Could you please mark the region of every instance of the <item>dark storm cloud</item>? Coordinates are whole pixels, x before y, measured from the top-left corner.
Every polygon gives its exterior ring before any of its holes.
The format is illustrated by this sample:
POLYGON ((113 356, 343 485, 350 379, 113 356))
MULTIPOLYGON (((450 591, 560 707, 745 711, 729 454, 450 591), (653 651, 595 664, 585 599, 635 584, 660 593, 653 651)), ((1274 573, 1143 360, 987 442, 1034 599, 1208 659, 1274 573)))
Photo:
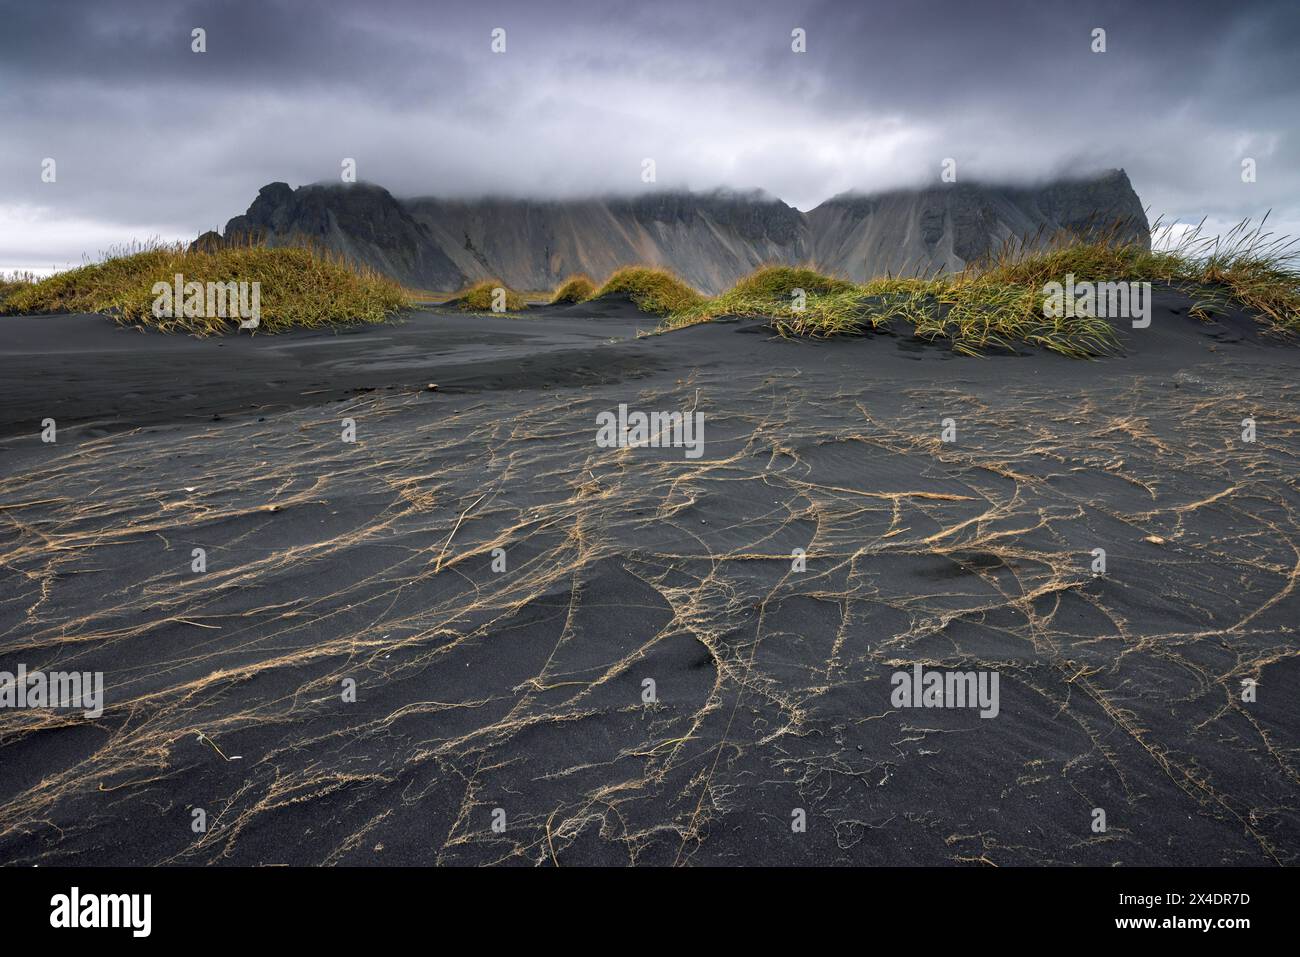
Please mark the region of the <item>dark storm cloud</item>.
POLYGON ((0 4, 0 111, 0 267, 61 261, 148 234, 191 235, 242 211, 264 182, 334 180, 342 157, 356 157, 360 175, 404 195, 502 193, 556 195, 641 189, 640 160, 655 158, 661 185, 762 187, 805 209, 835 192, 924 182, 951 156, 964 178, 1026 179, 1098 167, 1123 166, 1154 211, 1221 222, 1273 208, 1284 225, 1299 224, 1297 157, 1299 10, 1294 3, 897 2, 700 4, 695 2, 465 3, 90 2, 0 4), (1258 183, 1242 184, 1239 163, 1249 155, 1259 162, 1258 183), (506 27, 508 53, 491 54, 489 32, 506 27), (190 52, 192 28, 207 30, 208 53, 190 52), (806 29, 808 53, 791 53, 790 30, 806 29), (58 161, 58 182, 40 182, 42 158, 58 161), (1094 27, 1107 30, 1107 53, 1089 51, 1094 27))

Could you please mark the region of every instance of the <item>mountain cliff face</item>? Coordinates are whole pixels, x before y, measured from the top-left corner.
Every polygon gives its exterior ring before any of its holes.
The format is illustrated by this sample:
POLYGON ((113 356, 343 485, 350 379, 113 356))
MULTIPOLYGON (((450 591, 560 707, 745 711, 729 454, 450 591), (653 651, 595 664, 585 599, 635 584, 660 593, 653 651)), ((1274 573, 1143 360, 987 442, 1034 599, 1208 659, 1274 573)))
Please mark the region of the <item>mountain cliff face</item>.
POLYGON ((808 255, 803 214, 781 202, 758 194, 718 194, 657 193, 635 198, 542 201, 499 199, 458 201, 430 198, 405 201, 404 205, 456 264, 466 282, 494 276, 516 289, 546 289, 572 272, 585 272, 598 280, 623 265, 646 264, 666 266, 700 289, 720 289, 764 262, 808 255))
POLYGON ((1121 237, 1150 245, 1149 228, 1145 212, 1124 171, 1116 170, 1091 179, 1057 181, 1033 188, 958 183, 915 190, 900 190, 871 195, 845 194, 830 199, 807 214, 813 240, 813 259, 821 268, 859 280, 888 273, 896 274, 954 272, 997 251, 1003 244, 1039 246, 1061 231, 1088 233, 1115 228, 1121 237))
POLYGON ((273 183, 263 187, 245 214, 228 221, 223 237, 209 232, 198 238, 200 244, 222 240, 237 242, 251 236, 274 246, 309 242, 369 265, 409 286, 436 290, 460 288, 465 276, 426 227, 415 219, 407 208, 381 187, 368 184, 340 185, 310 185, 294 190, 284 183, 273 183))
POLYGON ((719 292, 764 263, 806 264, 859 281, 883 274, 958 270, 1007 242, 1040 241, 1060 230, 1120 224, 1125 237, 1150 242, 1145 211, 1122 170, 1096 177, 1024 187, 955 184, 874 194, 842 194, 805 214, 761 192, 655 192, 636 197, 545 201, 491 198, 460 200, 429 198, 398 200, 382 188, 370 184, 305 186, 294 190, 282 182, 264 186, 246 213, 229 220, 223 235, 205 233, 198 242, 238 241, 252 234, 273 246, 310 241, 372 266, 413 288, 451 291, 483 278, 496 278, 519 290, 547 289, 572 272, 586 272, 598 281, 620 266, 642 263, 667 267, 704 292, 719 292))

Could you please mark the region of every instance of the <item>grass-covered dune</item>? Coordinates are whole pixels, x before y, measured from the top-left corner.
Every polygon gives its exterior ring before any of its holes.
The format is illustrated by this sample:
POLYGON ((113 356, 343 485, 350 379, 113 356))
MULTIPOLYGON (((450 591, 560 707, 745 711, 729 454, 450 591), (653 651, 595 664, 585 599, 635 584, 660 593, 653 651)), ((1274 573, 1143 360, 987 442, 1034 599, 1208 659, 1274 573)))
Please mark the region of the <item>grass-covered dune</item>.
MULTIPOLYGON (((238 330, 242 318, 238 306, 226 294, 230 283, 257 284, 258 332, 278 332, 293 328, 379 322, 406 306, 406 297, 400 285, 370 269, 355 265, 325 251, 301 247, 223 246, 192 251, 182 244, 150 246, 107 257, 104 261, 61 272, 44 279, 0 283, 0 314, 99 312, 120 322, 200 335, 220 334, 238 330), (185 296, 160 303, 159 283, 175 288, 178 274, 183 284, 200 283, 204 294, 193 299, 194 309, 185 309, 185 296)), ((252 295, 246 295, 242 304, 251 306, 252 295)))
POLYGON ((4 274, 0 273, 0 312, 4 312, 4 302, 13 295, 31 285, 37 281, 34 274, 27 272, 14 272, 16 273, 4 274))
POLYGON ((820 276, 812 270, 772 266, 763 268, 743 279, 730 291, 720 296, 708 299, 670 271, 657 267, 631 266, 616 270, 599 286, 586 275, 580 274, 568 277, 557 286, 551 297, 551 303, 580 303, 612 296, 628 297, 642 311, 658 314, 705 315, 713 316, 727 314, 729 305, 741 306, 759 299, 777 304, 777 300, 786 295, 788 287, 804 283, 811 290, 822 292, 837 288, 852 289, 853 283, 820 276))
POLYGON ((614 296, 629 298, 641 311, 661 315, 696 307, 705 300, 703 296, 670 271, 658 267, 630 266, 616 270, 599 286, 585 274, 575 274, 562 281, 554 290, 549 301, 553 304, 581 303, 614 296))
POLYGON ((503 312, 517 312, 527 308, 527 302, 523 296, 497 279, 487 279, 478 282, 456 294, 450 302, 460 309, 469 312, 495 312, 494 305, 498 302, 497 289, 502 291, 501 303, 503 312))
POLYGON ((671 313, 696 307, 705 298, 668 270, 650 267, 633 266, 620 269, 614 272, 590 298, 596 299, 614 295, 626 295, 642 311, 661 314, 671 313))
POLYGON ((896 328, 900 322, 912 325, 915 336, 929 340, 948 339, 955 351, 976 356, 989 348, 1013 349, 1017 343, 1039 346, 1080 357, 1111 352, 1117 341, 1107 320, 1084 316, 1044 317, 1042 287, 965 274, 930 278, 880 278, 857 284, 818 275, 810 270, 769 267, 761 271, 760 282, 743 281, 722 295, 666 316, 664 328, 673 329, 724 316, 766 317, 781 335, 823 338, 896 328), (796 299, 794 289, 803 290, 803 297, 796 299))
POLYGON ((597 288, 593 280, 585 274, 575 274, 562 281, 556 288, 550 300, 552 304, 569 303, 579 303, 590 300, 595 294, 597 288))
POLYGON ((1300 277, 1291 243, 1243 223, 1225 237, 1202 240, 1194 229, 1174 248, 1153 250, 1100 237, 1064 236, 1044 251, 1026 252, 1005 246, 991 261, 972 266, 960 274, 925 277, 885 277, 858 284, 805 269, 776 266, 763 267, 717 297, 703 298, 669 309, 662 328, 674 329, 724 316, 767 317, 780 334, 818 338, 859 334, 908 322, 918 337, 930 340, 947 339, 955 351, 977 356, 990 348, 1013 349, 1018 345, 1033 345, 1075 357, 1106 355, 1119 348, 1113 324, 1104 318, 1086 315, 1044 315, 1045 286, 1073 275, 1075 282, 1145 282, 1172 285, 1190 292, 1196 303, 1191 315, 1204 319, 1212 311, 1236 306, 1256 317, 1267 330, 1285 335, 1300 334, 1300 277))

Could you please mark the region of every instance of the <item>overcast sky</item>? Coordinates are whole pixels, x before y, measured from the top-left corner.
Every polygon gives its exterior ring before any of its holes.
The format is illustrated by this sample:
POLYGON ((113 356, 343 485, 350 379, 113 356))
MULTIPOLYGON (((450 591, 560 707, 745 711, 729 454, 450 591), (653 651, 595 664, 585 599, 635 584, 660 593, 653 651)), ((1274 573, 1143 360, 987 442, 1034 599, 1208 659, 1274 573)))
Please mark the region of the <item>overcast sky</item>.
POLYGON ((133 240, 192 237, 244 211, 264 183, 337 181, 343 157, 355 158, 359 177, 403 195, 558 195, 643 191, 642 159, 654 158, 659 186, 761 188, 804 210, 839 192, 933 182, 945 157, 956 159, 959 180, 1040 178, 1075 171, 1124 166, 1153 216, 1224 224, 1271 209, 1280 229, 1300 233, 1300 2, 1087 0, 705 3, 701 0, 466 2, 382 2, 0 0, 0 270, 62 265, 133 240), (1256 183, 1242 183, 1242 159, 1256 160, 1256 183), (206 53, 191 52, 193 29, 206 30, 206 53), (806 30, 806 53, 791 51, 793 29, 806 30), (492 52, 492 29, 505 29, 506 52, 492 52), (1106 52, 1092 53, 1094 28, 1105 29, 1106 52), (44 159, 55 159, 55 182, 41 180, 44 159))

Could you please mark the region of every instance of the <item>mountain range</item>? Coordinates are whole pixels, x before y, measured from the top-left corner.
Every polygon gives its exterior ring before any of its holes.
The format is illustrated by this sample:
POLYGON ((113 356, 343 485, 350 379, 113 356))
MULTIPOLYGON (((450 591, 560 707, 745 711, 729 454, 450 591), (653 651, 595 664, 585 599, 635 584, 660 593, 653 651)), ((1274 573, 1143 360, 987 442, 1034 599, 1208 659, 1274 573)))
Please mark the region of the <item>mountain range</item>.
POLYGON ((849 192, 834 197, 805 213, 761 191, 652 191, 636 196, 543 200, 511 198, 450 199, 433 197, 400 199, 376 184, 316 184, 293 188, 281 181, 264 186, 245 214, 230 219, 223 233, 206 232, 195 243, 244 242, 250 237, 274 246, 308 241, 375 268, 414 289, 454 291, 480 279, 494 278, 517 290, 548 290, 567 275, 583 271, 598 281, 623 265, 665 266, 702 291, 715 294, 762 264, 809 265, 859 282, 878 275, 957 271, 1007 244, 1040 245, 1062 230, 1085 231, 1114 227, 1122 238, 1150 244, 1149 225, 1142 205, 1123 169, 1092 176, 1057 180, 1033 186, 956 183, 872 193, 849 192))

